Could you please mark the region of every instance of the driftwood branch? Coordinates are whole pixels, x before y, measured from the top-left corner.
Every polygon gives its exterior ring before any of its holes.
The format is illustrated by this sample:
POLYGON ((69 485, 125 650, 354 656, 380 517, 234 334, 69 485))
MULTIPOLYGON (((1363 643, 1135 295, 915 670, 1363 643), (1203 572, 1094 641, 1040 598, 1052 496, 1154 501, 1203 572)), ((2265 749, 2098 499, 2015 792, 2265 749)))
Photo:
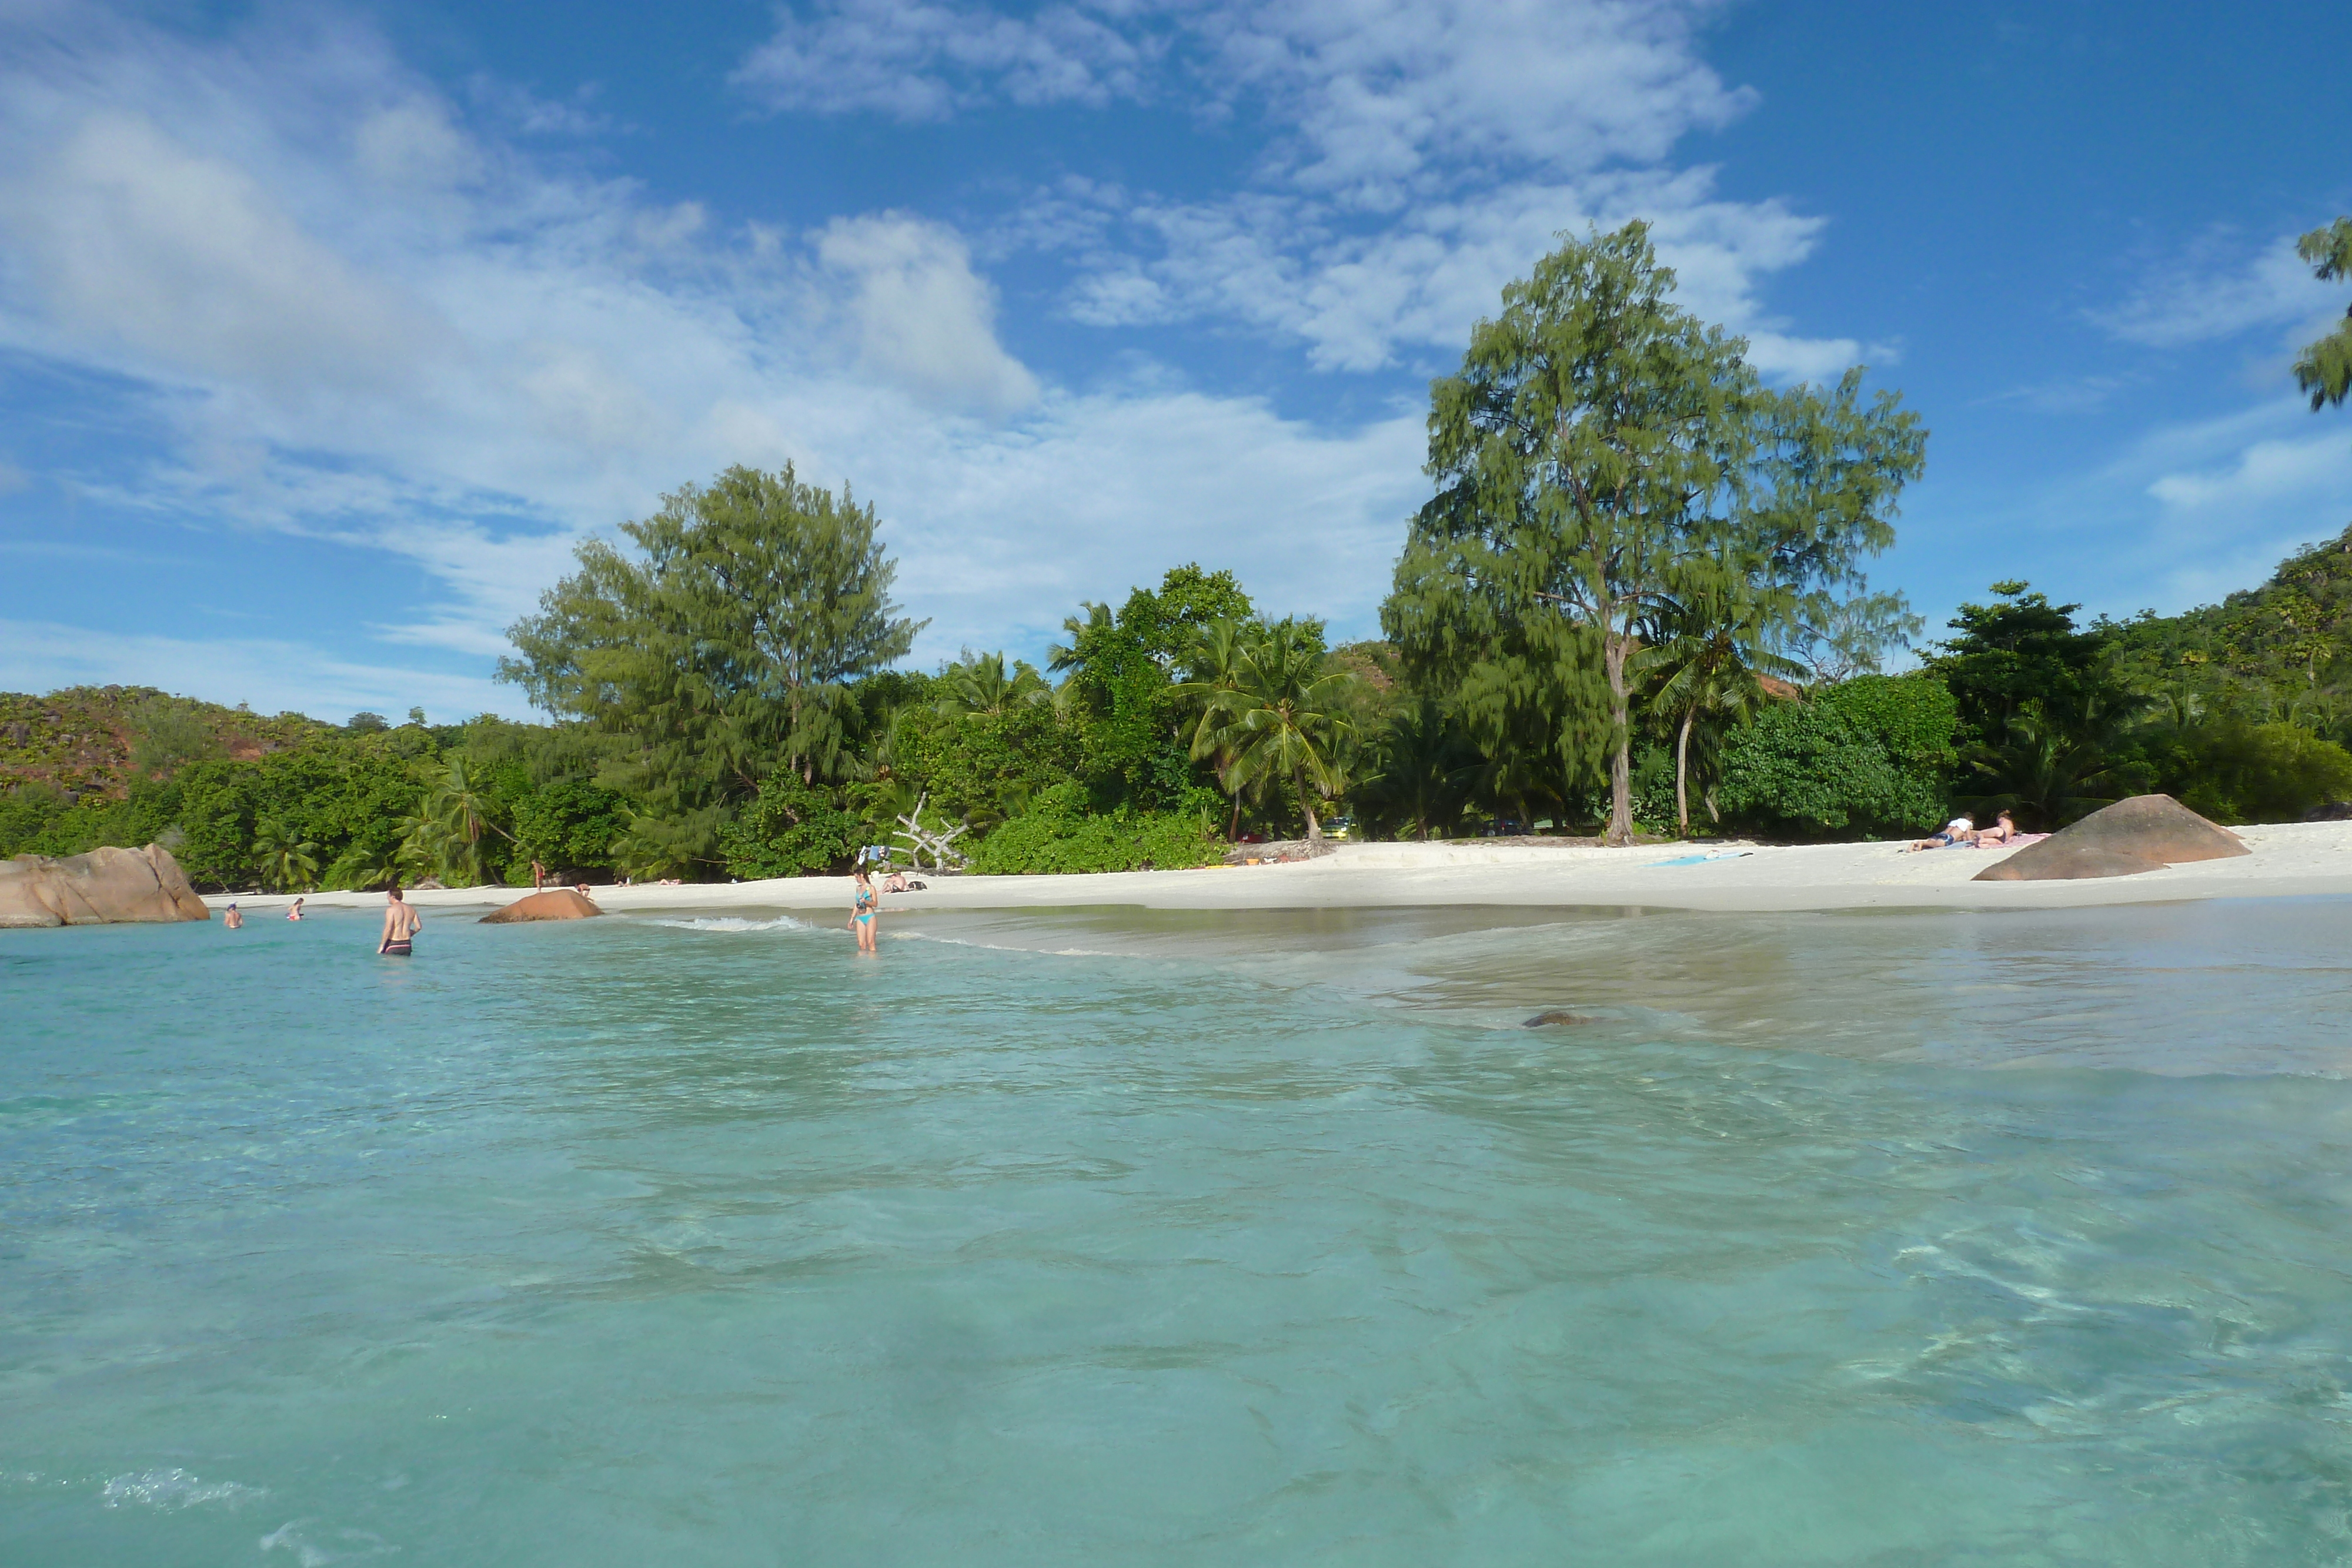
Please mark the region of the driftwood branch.
POLYGON ((931 858, 931 871, 961 870, 968 862, 967 857, 953 846, 953 841, 968 831, 967 825, 959 825, 940 832, 922 826, 921 814, 929 795, 920 794, 913 812, 896 819, 902 825, 892 836, 908 841, 911 860, 917 869, 923 869, 923 856, 928 852, 931 858))

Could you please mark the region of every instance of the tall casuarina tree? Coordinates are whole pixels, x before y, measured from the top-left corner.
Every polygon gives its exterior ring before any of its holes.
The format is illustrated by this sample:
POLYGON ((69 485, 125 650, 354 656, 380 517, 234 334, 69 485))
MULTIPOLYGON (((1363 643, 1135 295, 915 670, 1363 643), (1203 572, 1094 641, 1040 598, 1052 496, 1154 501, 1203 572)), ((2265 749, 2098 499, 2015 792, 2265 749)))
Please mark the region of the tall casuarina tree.
POLYGON ((614 779, 677 825, 704 813, 710 821, 684 831, 705 838, 719 805, 751 795, 776 767, 788 765, 807 779, 841 753, 838 706, 847 682, 905 655, 920 624, 899 617, 890 594, 896 569, 878 540, 873 507, 798 480, 790 465, 778 474, 735 466, 705 486, 685 485, 653 517, 622 526, 635 554, 593 540, 579 548, 577 570, 542 596, 540 612, 509 631, 520 657, 500 661, 499 676, 521 684, 535 704, 555 715, 588 720, 627 743, 614 779))
POLYGON ((1631 843, 1632 657, 1669 622, 1686 624, 1688 605, 1739 602, 1743 619, 1791 628, 1829 596, 1863 587, 1860 561, 1892 542, 1895 497, 1922 468, 1925 432, 1890 392, 1864 406, 1858 369, 1830 389, 1769 390, 1744 359, 1746 343, 1672 304, 1674 273, 1658 263, 1644 224, 1565 244, 1504 290, 1501 314, 1475 327, 1460 371, 1433 382, 1427 469, 1439 488, 1413 522, 1382 623, 1423 676, 1461 692, 1465 716, 1496 731, 1538 715, 1571 776, 1605 757, 1611 790, 1610 843, 1631 843))

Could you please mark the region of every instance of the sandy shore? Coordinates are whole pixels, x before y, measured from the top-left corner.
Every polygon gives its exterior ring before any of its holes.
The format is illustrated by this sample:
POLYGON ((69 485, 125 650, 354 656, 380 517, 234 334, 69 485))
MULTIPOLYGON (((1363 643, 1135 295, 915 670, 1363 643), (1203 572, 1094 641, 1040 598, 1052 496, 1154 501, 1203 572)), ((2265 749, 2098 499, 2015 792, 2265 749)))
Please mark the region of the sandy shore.
MULTIPOLYGON (((1122 904, 1160 908, 1230 909, 1465 905, 1604 906, 1762 912, 1871 908, 2016 909, 2160 902, 2185 899, 2352 894, 2352 822, 2252 826, 2239 831, 2252 854, 2125 877, 2082 882, 1978 883, 1970 879, 2006 852, 1962 849, 1906 854, 1889 843, 1758 847, 1738 857, 1692 864, 1663 863, 1706 852, 1703 846, 1656 845, 1622 851, 1526 845, 1505 841, 1342 845, 1333 854, 1307 862, 1187 871, 1024 877, 928 876, 929 891, 886 898, 886 908, 1011 909, 1122 904)), ((594 888, 595 901, 613 912, 681 909, 847 910, 850 883, 846 877, 814 877, 720 884, 594 888)), ((508 903, 529 890, 487 887, 425 891, 411 894, 420 907, 485 906, 508 903)), ((312 906, 381 906, 381 894, 308 894, 312 906)), ((240 895, 247 908, 283 905, 285 895, 240 895)), ((206 898, 216 910, 228 895, 206 898)))

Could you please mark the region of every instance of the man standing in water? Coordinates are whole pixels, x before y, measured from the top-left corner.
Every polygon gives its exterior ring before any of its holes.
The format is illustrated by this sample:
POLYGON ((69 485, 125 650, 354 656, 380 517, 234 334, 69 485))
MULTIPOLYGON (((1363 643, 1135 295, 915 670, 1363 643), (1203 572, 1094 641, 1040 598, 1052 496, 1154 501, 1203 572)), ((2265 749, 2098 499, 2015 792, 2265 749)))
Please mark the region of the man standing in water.
POLYGON ((413 908, 404 903, 398 884, 394 883, 388 890, 388 899, 379 954, 386 956, 411 956, 413 939, 421 925, 421 918, 413 908))

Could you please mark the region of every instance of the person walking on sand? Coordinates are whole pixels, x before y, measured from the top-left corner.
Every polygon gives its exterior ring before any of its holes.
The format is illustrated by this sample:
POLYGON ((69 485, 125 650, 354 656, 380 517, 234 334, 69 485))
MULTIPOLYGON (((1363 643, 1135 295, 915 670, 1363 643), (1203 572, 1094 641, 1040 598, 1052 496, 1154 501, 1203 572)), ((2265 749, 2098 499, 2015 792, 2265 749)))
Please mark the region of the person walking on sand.
POLYGON ((303 897, 296 896, 286 916, 289 921, 299 921, 305 918, 303 912, 303 897))
POLYGON ((379 955, 412 956, 414 937, 421 925, 421 918, 412 907, 404 902, 399 885, 395 883, 387 890, 387 903, 379 955))
POLYGON ((856 872, 854 902, 850 927, 856 935, 860 953, 871 956, 877 953, 874 923, 878 908, 878 895, 866 870, 861 865, 856 872))
POLYGON ((224 924, 225 929, 233 930, 241 929, 244 924, 244 920, 236 904, 233 901, 226 905, 224 924))

